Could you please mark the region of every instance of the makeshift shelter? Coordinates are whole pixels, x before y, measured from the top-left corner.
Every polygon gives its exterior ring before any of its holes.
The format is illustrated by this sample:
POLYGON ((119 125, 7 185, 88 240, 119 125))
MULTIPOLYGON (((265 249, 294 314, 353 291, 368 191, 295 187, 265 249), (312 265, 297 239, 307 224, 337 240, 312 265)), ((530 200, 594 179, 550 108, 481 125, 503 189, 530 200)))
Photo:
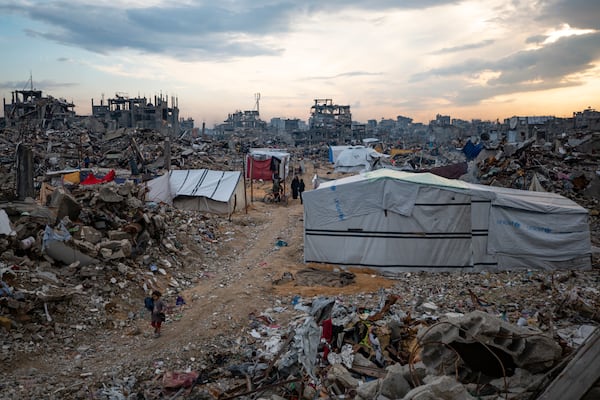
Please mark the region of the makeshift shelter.
POLYGON ((339 156, 343 151, 352 147, 354 146, 349 145, 339 145, 335 146, 333 145, 329 145, 328 148, 328 161, 333 164, 335 164, 335 163, 339 157, 339 156))
POLYGON ((334 167, 335 172, 363 172, 372 170, 376 163, 381 157, 385 157, 385 155, 371 148, 363 146, 352 146, 342 151, 335 162, 334 167))
POLYGON ((303 193, 304 209, 304 262, 319 262, 348 265, 378 267, 387 272, 412 271, 492 271, 523 268, 557 269, 562 268, 591 268, 591 243, 587 210, 568 199, 557 194, 477 185, 457 180, 451 180, 428 173, 414 173, 384 169, 323 183, 316 189, 303 193))
POLYGON ((286 179, 289 171, 290 158, 290 154, 280 149, 260 148, 262 149, 251 149, 246 158, 246 178, 255 179, 261 179, 267 181, 272 180, 275 173, 277 173, 281 179, 286 179))
POLYGON ((147 182, 148 191, 146 197, 148 201, 163 202, 172 205, 177 208, 220 214, 230 214, 245 207, 245 190, 241 172, 237 171, 218 171, 203 169, 197 170, 173 170, 162 176, 147 182))

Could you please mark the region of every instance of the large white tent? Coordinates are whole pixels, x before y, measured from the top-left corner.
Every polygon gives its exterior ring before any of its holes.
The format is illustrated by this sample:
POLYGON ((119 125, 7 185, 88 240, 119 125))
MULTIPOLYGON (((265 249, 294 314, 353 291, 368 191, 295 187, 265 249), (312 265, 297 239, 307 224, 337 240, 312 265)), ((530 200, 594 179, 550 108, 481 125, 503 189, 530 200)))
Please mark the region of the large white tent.
POLYGON ((386 155, 378 152, 372 148, 363 146, 353 146, 342 150, 337 156, 334 163, 334 170, 337 172, 365 172, 374 169, 373 167, 378 160, 386 155))
POLYGON ((303 193, 304 209, 304 262, 318 262, 348 265, 378 267, 387 272, 414 271, 473 271, 530 268, 554 269, 591 267, 591 245, 587 210, 559 194, 492 187, 447 179, 428 173, 414 173, 384 169, 380 169, 345 178, 322 183, 317 189, 303 193))
POLYGON ((241 171, 218 171, 203 169, 198 170, 173 170, 162 176, 147 182, 148 189, 147 200, 171 204, 178 208, 221 214, 230 214, 245 207, 245 199, 244 186, 241 171))

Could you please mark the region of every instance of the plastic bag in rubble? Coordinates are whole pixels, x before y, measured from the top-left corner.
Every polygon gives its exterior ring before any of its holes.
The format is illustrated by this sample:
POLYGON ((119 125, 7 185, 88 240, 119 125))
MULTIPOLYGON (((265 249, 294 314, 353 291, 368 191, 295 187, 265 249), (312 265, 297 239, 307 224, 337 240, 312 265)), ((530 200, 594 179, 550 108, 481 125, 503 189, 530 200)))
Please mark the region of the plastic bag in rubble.
POLYGON ((316 320, 317 324, 321 324, 321 322, 327 319, 331 318, 332 309, 335 303, 335 298, 318 298, 312 302, 312 305, 310 313, 316 320))
POLYGON ((375 357, 377 362, 381 365, 385 365, 385 361, 382 352, 380 343, 378 337, 374 334, 372 330, 369 330, 369 340, 372 347, 375 352, 375 357))
POLYGON ((313 318, 308 317, 302 326, 297 329, 293 342, 293 346, 298 356, 298 360, 312 379, 316 380, 314 372, 320 340, 320 330, 317 324, 313 318))
POLYGON ((71 239, 71 235, 65 226, 62 221, 61 221, 58 227, 54 229, 46 225, 43 236, 42 246, 42 250, 45 250, 49 242, 54 241, 67 241, 71 239))
POLYGON ((340 353, 330 352, 327 356, 327 360, 330 365, 342 364, 348 369, 352 368, 354 360, 354 353, 351 344, 345 344, 342 348, 340 353))

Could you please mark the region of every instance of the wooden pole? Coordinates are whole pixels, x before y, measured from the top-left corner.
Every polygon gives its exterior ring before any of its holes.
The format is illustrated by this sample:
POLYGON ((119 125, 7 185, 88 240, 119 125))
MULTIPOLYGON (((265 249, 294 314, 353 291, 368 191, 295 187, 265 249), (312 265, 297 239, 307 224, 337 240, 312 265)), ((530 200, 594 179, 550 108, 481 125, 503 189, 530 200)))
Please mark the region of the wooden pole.
POLYGON ((250 170, 249 177, 250 181, 251 197, 251 202, 255 201, 254 200, 253 193, 253 162, 254 160, 251 154, 250 155, 250 170))
POLYGON ((242 172, 243 176, 244 192, 244 204, 245 212, 247 215, 248 211, 247 194, 246 183, 246 172, 245 155, 243 155, 242 160, 242 172))

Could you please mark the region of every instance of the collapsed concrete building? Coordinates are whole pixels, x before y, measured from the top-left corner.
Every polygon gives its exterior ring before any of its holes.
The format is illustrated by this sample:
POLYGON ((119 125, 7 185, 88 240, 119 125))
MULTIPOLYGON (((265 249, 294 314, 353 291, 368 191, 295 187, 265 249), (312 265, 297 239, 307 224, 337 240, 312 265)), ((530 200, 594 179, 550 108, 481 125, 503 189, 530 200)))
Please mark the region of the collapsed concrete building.
POLYGON ((124 94, 117 93, 114 98, 110 98, 106 102, 102 98, 99 105, 95 104, 92 98, 92 115, 104 123, 107 130, 115 130, 121 128, 131 128, 164 130, 166 129, 172 132, 179 133, 179 126, 180 122, 179 118, 178 97, 171 97, 169 106, 169 97, 161 95, 154 97, 154 103, 150 103, 146 97, 137 97, 131 98, 124 94))
POLYGON ((16 90, 12 92, 11 102, 7 104, 6 99, 3 99, 3 105, 5 125, 8 128, 22 129, 31 128, 46 128, 61 129, 67 126, 70 121, 75 117, 74 104, 62 98, 58 99, 51 96, 44 96, 41 90, 34 89, 32 83, 29 89, 20 90, 16 90))
POLYGON ((253 110, 239 111, 229 114, 226 120, 221 124, 217 126, 217 131, 221 133, 230 133, 244 131, 262 131, 266 130, 266 122, 260 119, 260 115, 258 110, 253 110))
POLYGON ((312 143, 317 143, 321 141, 334 141, 342 143, 352 139, 352 118, 350 106, 333 104, 333 99, 315 99, 310 111, 309 126, 309 130, 306 137, 296 141, 312 143))

